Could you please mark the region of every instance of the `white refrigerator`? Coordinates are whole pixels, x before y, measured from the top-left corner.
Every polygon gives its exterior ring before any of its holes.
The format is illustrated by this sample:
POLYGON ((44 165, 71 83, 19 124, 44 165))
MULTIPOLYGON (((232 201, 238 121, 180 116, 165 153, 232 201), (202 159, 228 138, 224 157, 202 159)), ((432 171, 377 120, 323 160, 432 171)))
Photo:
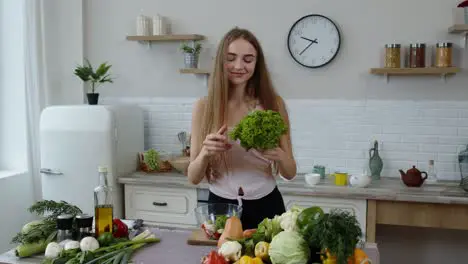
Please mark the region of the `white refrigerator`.
POLYGON ((60 201, 61 200, 77 205, 87 214, 94 215, 94 189, 99 183, 98 166, 104 166, 108 167, 108 183, 113 187, 114 218, 124 218, 124 200, 123 187, 118 183, 117 177, 126 176, 137 170, 138 164, 138 153, 144 150, 144 118, 142 109, 137 106, 129 105, 72 105, 70 106, 53 106, 42 110, 40 122, 41 176, 42 193, 43 199, 60 201))

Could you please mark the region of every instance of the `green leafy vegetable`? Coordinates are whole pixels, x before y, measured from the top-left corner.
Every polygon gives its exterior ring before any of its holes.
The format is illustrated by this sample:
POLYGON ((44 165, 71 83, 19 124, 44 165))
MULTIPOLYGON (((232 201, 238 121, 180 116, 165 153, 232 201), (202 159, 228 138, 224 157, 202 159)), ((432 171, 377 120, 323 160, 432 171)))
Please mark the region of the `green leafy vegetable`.
POLYGON ((144 152, 144 161, 147 165, 149 169, 154 170, 155 170, 159 169, 159 164, 160 156, 158 152, 154 149, 150 149, 144 152))
POLYGON ((326 249, 337 258, 337 264, 347 264, 347 258, 353 254, 357 244, 362 236, 362 231, 356 217, 348 211, 337 209, 333 209, 328 213, 326 213, 317 219, 313 225, 309 225, 304 235, 304 236, 310 247, 317 246, 324 250, 326 249))
POLYGON ((280 217, 276 215, 273 219, 267 218, 264 219, 258 226, 257 230, 252 236, 253 239, 255 244, 261 241, 270 242, 271 242, 274 237, 275 236, 283 230, 281 227, 280 222, 280 217))
POLYGON ((304 239, 298 232, 294 231, 282 231, 275 236, 271 242, 268 252, 271 260, 272 264, 287 264, 304 263, 308 263, 310 255, 310 250, 307 243, 304 239))
POLYGON ((112 263, 125 264, 129 263, 131 255, 138 249, 148 244, 161 242, 159 241, 161 240, 153 235, 147 236, 149 237, 129 240, 104 247, 101 247, 93 251, 80 251, 79 249, 63 250, 57 258, 47 258, 43 260, 41 264, 56 264, 61 263, 66 264, 85 263, 83 264, 104 263, 112 263))
POLYGON ((51 200, 43 200, 37 202, 27 209, 30 213, 34 213, 42 219, 40 220, 36 220, 26 224, 19 233, 18 233, 12 238, 11 243, 32 244, 45 239, 47 243, 54 239, 56 234, 56 218, 62 214, 67 214, 76 215, 82 213, 81 209, 76 206, 63 201, 58 202, 51 200))
POLYGON ((288 127, 279 112, 270 110, 255 110, 242 119, 239 123, 228 135, 234 140, 240 140, 241 146, 248 150, 252 148, 260 150, 265 150, 274 148, 278 146, 281 136, 287 133, 288 127))
POLYGON ((215 222, 215 226, 216 230, 223 229, 224 229, 226 222, 228 218, 228 216, 226 215, 219 215, 218 217, 217 215, 215 222))

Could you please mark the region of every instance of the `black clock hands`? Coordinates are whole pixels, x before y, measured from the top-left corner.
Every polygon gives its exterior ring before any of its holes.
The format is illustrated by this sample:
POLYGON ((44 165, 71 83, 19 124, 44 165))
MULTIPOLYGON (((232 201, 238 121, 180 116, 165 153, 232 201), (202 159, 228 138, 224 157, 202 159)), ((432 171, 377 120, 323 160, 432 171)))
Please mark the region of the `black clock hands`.
POLYGON ((299 54, 300 55, 302 55, 303 51, 304 53, 305 51, 306 50, 314 43, 312 42, 308 44, 299 54))
POLYGON ((312 42, 310 43, 314 43, 318 44, 318 43, 317 39, 311 40, 313 39, 306 38, 301 36, 301 38, 307 40, 312 42))
POLYGON ((301 54, 306 51, 311 45, 315 43, 315 44, 319 44, 318 43, 317 39, 312 40, 301 36, 301 38, 307 40, 311 42, 299 53, 299 55, 303 55, 301 54))

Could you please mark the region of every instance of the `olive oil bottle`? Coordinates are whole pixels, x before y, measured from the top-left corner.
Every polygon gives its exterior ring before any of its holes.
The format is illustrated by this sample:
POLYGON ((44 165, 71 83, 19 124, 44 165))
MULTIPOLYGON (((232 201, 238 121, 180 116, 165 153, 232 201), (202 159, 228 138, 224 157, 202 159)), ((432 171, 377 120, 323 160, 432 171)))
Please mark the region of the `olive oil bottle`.
POLYGON ((95 236, 97 237, 103 233, 108 232, 113 232, 113 208, 112 189, 108 184, 107 177, 108 171, 106 167, 99 166, 98 170, 99 174, 99 184, 94 190, 95 214, 95 236))

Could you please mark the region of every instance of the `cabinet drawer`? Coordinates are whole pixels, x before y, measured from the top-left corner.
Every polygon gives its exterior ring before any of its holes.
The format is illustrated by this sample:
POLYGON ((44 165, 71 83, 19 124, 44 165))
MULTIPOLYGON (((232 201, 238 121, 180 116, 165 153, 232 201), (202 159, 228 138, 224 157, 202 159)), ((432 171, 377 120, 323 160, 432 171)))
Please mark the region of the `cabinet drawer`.
POLYGON ((363 234, 362 240, 365 241, 366 235, 367 206, 367 200, 340 199, 308 196, 282 195, 283 197, 286 209, 291 208, 291 206, 296 205, 303 207, 318 206, 322 208, 324 212, 328 212, 332 209, 340 209, 351 212, 354 216, 355 215, 361 227, 363 234))
POLYGON ((174 224, 191 225, 196 225, 196 219, 194 214, 194 210, 197 205, 197 198, 196 189, 172 188, 137 186, 125 186, 125 192, 126 218, 139 218, 151 223, 156 224, 170 226, 174 224))

